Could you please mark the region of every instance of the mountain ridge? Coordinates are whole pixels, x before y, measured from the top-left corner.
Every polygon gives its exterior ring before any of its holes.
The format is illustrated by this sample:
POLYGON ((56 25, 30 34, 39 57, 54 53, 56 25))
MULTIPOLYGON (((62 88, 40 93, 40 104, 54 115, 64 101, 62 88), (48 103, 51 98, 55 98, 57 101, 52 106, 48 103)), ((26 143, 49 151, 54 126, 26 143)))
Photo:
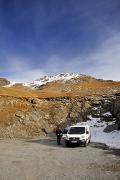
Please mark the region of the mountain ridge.
POLYGON ((34 80, 30 82, 26 82, 22 83, 12 82, 11 80, 11 82, 4 78, 0 78, 3 79, 4 79, 9 82, 9 84, 8 82, 5 86, 4 84, 5 87, 10 87, 16 85, 20 85, 20 84, 27 87, 35 88, 45 85, 45 84, 57 81, 69 81, 73 79, 86 78, 90 78, 95 79, 101 81, 115 82, 119 82, 120 81, 109 80, 99 79, 92 76, 83 74, 69 73, 60 73, 62 74, 58 74, 50 76, 46 75, 37 79, 34 80))
POLYGON ((13 83, 0 87, 0 95, 5 95, 19 97, 35 97, 40 98, 59 97, 63 97, 67 96, 70 97, 92 95, 102 95, 119 93, 120 91, 120 81, 116 81, 108 80, 97 79, 93 77, 81 74, 71 74, 68 73, 64 74, 59 74, 55 76, 45 76, 36 80, 31 83, 23 83, 25 84, 19 83, 13 84, 13 83))

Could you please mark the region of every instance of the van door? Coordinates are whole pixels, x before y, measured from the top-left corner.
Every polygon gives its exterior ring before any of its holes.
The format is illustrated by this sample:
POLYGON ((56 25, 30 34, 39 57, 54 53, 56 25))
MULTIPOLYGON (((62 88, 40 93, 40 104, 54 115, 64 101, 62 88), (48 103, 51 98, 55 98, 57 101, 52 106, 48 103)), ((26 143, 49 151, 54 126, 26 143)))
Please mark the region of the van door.
POLYGON ((86 138, 87 144, 89 142, 90 138, 90 131, 87 127, 86 130, 86 138))

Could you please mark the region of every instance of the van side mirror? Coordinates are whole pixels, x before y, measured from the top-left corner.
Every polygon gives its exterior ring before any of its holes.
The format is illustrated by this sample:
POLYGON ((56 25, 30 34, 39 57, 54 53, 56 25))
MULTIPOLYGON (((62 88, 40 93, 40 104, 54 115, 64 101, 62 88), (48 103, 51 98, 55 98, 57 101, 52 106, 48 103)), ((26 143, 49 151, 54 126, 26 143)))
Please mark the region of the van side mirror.
POLYGON ((86 134, 89 134, 89 131, 86 131, 86 134))

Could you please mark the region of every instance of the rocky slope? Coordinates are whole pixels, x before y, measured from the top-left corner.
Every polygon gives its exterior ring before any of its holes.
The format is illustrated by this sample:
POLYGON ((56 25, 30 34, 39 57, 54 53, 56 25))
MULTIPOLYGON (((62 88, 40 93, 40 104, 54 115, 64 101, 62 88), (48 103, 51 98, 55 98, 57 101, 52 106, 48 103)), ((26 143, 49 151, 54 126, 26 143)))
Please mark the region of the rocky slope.
POLYGON ((9 82, 8 80, 4 78, 0 78, 0 87, 5 86, 10 84, 10 80, 9 82))
POLYGON ((9 138, 18 137, 33 137, 38 136, 44 134, 43 129, 52 130, 59 124, 64 127, 67 123, 68 124, 87 120, 89 115, 95 116, 108 121, 116 120, 118 130, 120 127, 120 82, 98 80, 92 77, 88 76, 79 76, 71 75, 69 79, 68 76, 59 75, 61 79, 52 77, 53 80, 47 80, 46 83, 41 84, 37 82, 37 86, 34 81, 34 83, 28 85, 22 86, 21 84, 9 87, 1 87, 0 90, 0 137, 11 137, 9 138))

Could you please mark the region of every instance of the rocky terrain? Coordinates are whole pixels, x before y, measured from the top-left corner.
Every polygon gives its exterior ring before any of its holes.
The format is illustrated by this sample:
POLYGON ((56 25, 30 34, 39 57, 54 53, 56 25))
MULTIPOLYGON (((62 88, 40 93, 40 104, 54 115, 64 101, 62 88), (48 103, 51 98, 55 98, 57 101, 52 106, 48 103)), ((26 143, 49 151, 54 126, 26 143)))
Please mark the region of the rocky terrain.
POLYGON ((117 129, 120 129, 120 82, 109 81, 105 81, 100 79, 96 79, 90 76, 69 74, 52 77, 45 77, 41 79, 35 81, 31 83, 23 84, 18 84, 5 86, 4 82, 1 88, 0 86, 0 138, 22 138, 35 137, 40 135, 44 135, 43 129, 46 129, 48 131, 54 130, 57 125, 61 125, 61 127, 77 122, 86 121, 91 114, 94 117, 98 117, 106 121, 111 121, 115 120, 117 125, 117 129))
POLYGON ((10 80, 9 82, 8 80, 4 78, 0 78, 0 87, 5 86, 10 84, 10 80))

